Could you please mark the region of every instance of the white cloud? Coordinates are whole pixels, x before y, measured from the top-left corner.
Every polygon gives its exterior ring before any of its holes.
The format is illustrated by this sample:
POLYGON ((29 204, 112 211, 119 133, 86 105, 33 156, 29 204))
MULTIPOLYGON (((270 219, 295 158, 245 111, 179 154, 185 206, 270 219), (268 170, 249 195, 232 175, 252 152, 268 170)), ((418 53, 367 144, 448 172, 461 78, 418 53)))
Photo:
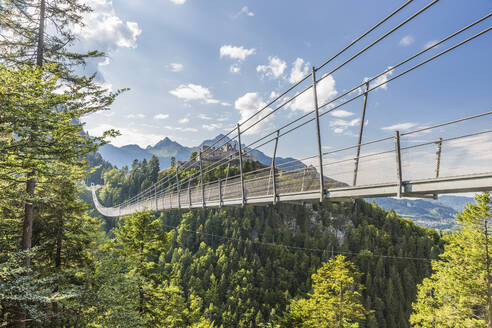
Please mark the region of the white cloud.
POLYGON ((184 66, 183 64, 179 63, 170 63, 168 66, 170 71, 175 72, 181 72, 183 70, 184 66))
POLYGON ((164 126, 165 129, 176 131, 185 132, 198 132, 198 129, 189 127, 185 127, 169 126, 164 126))
POLYGON ((220 103, 221 105, 226 107, 231 106, 231 104, 227 102, 222 102, 220 103))
MULTIPOLYGON (((330 98, 334 97, 338 93, 335 87, 335 81, 333 77, 324 75, 324 79, 317 83, 317 91, 318 103, 320 106, 327 102, 330 98)), ((287 105, 293 110, 300 110, 305 112, 309 112, 314 109, 313 100, 313 95, 312 88, 299 96, 287 105)))
POLYGON ((190 122, 188 121, 190 121, 188 117, 185 117, 183 118, 178 121, 180 124, 185 124, 190 122))
POLYGON ((159 120, 163 120, 169 118, 169 115, 167 114, 157 114, 152 118, 159 120))
POLYGON ((272 99, 274 99, 278 97, 279 95, 280 94, 274 91, 273 90, 270 94, 269 98, 272 99))
POLYGON ((129 119, 136 118, 143 118, 147 117, 143 114, 130 114, 126 116, 128 117, 126 118, 131 118, 129 119))
POLYGON ((109 57, 105 57, 104 61, 103 62, 99 62, 98 65, 99 66, 105 66, 109 64, 110 64, 110 59, 109 57))
POLYGON ((270 56, 269 58, 268 56, 269 64, 267 65, 258 65, 256 69, 257 71, 258 72, 263 74, 263 76, 267 76, 275 79, 280 77, 284 72, 287 66, 286 62, 282 60, 278 57, 274 57, 270 56))
POLYGON ((172 90, 168 92, 177 97, 186 101, 195 100, 201 100, 207 103, 211 104, 220 102, 219 100, 213 99, 212 95, 208 88, 204 87, 200 85, 193 84, 183 85, 183 84, 172 90))
POLYGON ((291 72, 289 78, 289 82, 291 83, 295 83, 299 81, 307 75, 309 70, 310 63, 308 62, 305 63, 303 59, 301 58, 295 58, 297 59, 293 62, 291 72))
POLYGON ((329 113, 331 114, 329 115, 340 118, 347 117, 354 115, 354 113, 347 111, 339 109, 337 110, 335 110, 329 113))
POLYGON ((418 125, 416 124, 418 123, 409 122, 405 122, 407 123, 399 123, 394 125, 383 127, 380 129, 383 130, 395 131, 398 130, 408 130, 418 125))
POLYGON ((408 36, 404 36, 399 42, 400 45, 405 47, 410 45, 414 42, 414 38, 410 35, 406 35, 408 36))
POLYGON ((361 119, 357 118, 349 121, 341 119, 337 119, 329 122, 329 126, 333 129, 334 133, 340 134, 346 131, 348 128, 356 126, 359 124, 360 120, 361 119))
POLYGON ((239 73, 240 71, 240 66, 237 64, 232 64, 230 67, 230 72, 233 73, 239 73))
POLYGON ((211 131, 216 130, 222 128, 222 124, 220 123, 213 123, 209 124, 206 124, 202 125, 203 128, 209 131, 211 131))
MULTIPOLYGON (((261 96, 257 93, 247 93, 236 100, 234 105, 236 109, 240 112, 240 122, 244 121, 266 105, 266 103, 261 96)), ((273 119, 273 114, 247 131, 246 134, 251 134, 259 132, 262 129, 273 119)), ((256 115, 254 119, 249 120, 242 128, 244 130, 271 112, 271 108, 267 108, 260 113, 261 114, 256 115)))
POLYGON ((219 51, 220 53, 220 58, 225 57, 229 57, 232 59, 237 59, 241 61, 245 60, 248 56, 253 55, 256 51, 256 49, 252 48, 251 49, 247 49, 242 46, 236 47, 238 46, 226 45, 222 45, 219 51))
POLYGON ((252 17, 255 15, 252 11, 251 12, 247 6, 245 6, 241 8, 241 9, 238 13, 234 15, 234 18, 238 18, 239 16, 244 15, 252 17))
POLYGON ((198 118, 205 120, 211 120, 213 119, 209 116, 205 114, 200 114, 199 113, 198 118))
POLYGON ((121 135, 111 140, 111 144, 117 146, 121 146, 131 144, 136 144, 142 147, 146 147, 148 145, 152 145, 163 139, 165 135, 149 133, 146 131, 142 131, 136 128, 118 127, 107 124, 101 124, 91 128, 86 128, 86 131, 92 136, 97 136, 102 135, 103 132, 111 129, 120 130, 121 135))
POLYGON ((355 126, 359 123, 360 119, 358 118, 354 119, 349 121, 341 119, 337 119, 329 122, 329 125, 333 127, 351 127, 355 126))
POLYGON ((171 2, 177 5, 182 5, 187 1, 185 0, 170 0, 171 2))
MULTIPOLYGON (((391 66, 387 67, 387 68, 389 71, 375 79, 374 81, 370 82, 369 87, 372 88, 382 83, 384 83, 388 81, 388 78, 392 75, 394 71, 391 66)), ((383 84, 380 88, 384 90, 387 90, 387 84, 383 84)), ((365 78, 365 81, 369 80, 367 79, 369 78, 365 78)), ((362 92, 362 90, 358 89, 362 92)))
POLYGON ((107 52, 121 47, 126 48, 137 48, 137 37, 143 31, 139 28, 138 23, 129 21, 124 22, 116 14, 111 0, 86 0, 86 4, 94 10, 83 17, 84 26, 78 26, 74 27, 74 31, 78 36, 81 46, 85 49, 99 49, 107 52))
POLYGON ((436 40, 432 40, 428 42, 424 45, 424 49, 426 49, 431 47, 435 45, 435 43, 436 45, 438 41, 436 40))

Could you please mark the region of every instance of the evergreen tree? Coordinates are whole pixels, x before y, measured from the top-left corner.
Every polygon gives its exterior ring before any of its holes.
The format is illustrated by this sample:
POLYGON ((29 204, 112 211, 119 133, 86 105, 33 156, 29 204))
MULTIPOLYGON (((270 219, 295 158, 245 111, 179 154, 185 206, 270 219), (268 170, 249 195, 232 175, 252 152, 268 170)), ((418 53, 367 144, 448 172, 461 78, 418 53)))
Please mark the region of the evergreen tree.
POLYGON ((447 242, 439 260, 434 260, 432 266, 434 273, 419 285, 417 301, 413 304, 414 312, 410 317, 410 321, 414 327, 492 327, 490 284, 490 256, 489 251, 491 243, 488 224, 492 218, 490 193, 484 193, 475 197, 476 204, 467 204, 462 212, 457 215, 457 219, 461 225, 461 229, 444 237, 447 242))
POLYGON ((353 263, 346 261, 344 256, 340 255, 323 264, 321 268, 312 276, 313 284, 313 292, 309 294, 307 299, 294 300, 287 315, 287 326, 292 327, 303 327, 307 328, 322 327, 330 328, 335 327, 359 327, 358 322, 365 318, 366 312, 362 303, 362 298, 361 291, 363 287, 358 281, 361 275, 356 271, 353 263))

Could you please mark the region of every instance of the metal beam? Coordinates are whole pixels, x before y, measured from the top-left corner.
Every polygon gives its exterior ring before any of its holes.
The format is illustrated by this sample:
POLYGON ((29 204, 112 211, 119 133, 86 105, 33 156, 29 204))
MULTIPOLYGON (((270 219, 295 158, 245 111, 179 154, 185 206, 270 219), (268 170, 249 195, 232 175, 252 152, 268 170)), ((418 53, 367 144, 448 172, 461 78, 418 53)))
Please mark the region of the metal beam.
POLYGON ((203 208, 206 206, 205 201, 205 195, 203 179, 203 163, 202 156, 202 152, 201 148, 199 152, 200 168, 200 179, 202 198, 202 206, 203 208))
POLYGON ((401 154, 400 139, 400 135, 399 131, 395 131, 395 150, 396 158, 397 178, 397 197, 401 199, 402 187, 402 175, 401 154))
POLYGON ((178 208, 180 211, 181 207, 180 192, 180 184, 179 177, 178 168, 176 165, 176 175, 177 191, 178 208))
POLYGON ((240 125, 238 122, 237 126, 239 150, 239 159, 240 175, 241 183, 242 201, 242 205, 244 206, 246 202, 245 188, 244 181, 243 166, 242 153, 241 136, 240 129, 240 125))
POLYGON ((277 135, 275 140, 274 149, 272 160, 271 169, 272 175, 273 181, 272 179, 273 189, 273 204, 276 204, 277 200, 277 191, 276 178, 275 165, 275 161, 278 143, 279 135, 280 130, 277 130, 277 135))
POLYGON ((319 117, 319 112, 317 94, 316 83, 317 83, 315 74, 316 70, 314 66, 312 68, 312 81, 313 97, 313 101, 315 112, 316 125, 317 139, 318 151, 319 169, 320 179, 319 177, 320 189, 320 201, 323 201, 324 197, 324 183, 323 162, 323 158, 321 140, 320 130, 319 117))
POLYGON ((361 115, 361 119, 359 132, 357 148, 355 160, 354 174, 353 181, 353 186, 356 186, 357 180, 358 171, 359 163, 360 150, 362 141, 363 132, 365 119, 366 109, 368 94, 369 86, 369 82, 366 82, 363 102, 363 106, 361 115))

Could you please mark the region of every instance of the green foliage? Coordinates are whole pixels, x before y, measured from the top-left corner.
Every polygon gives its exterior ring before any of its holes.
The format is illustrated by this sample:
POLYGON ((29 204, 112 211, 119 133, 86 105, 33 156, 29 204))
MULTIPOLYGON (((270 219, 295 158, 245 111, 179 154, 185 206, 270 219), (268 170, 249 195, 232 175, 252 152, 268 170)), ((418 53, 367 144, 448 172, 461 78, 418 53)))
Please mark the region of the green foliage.
POLYGON ((433 274, 428 278, 424 279, 418 288, 418 297, 413 306, 414 310, 410 320, 414 327, 487 327, 488 317, 488 304, 490 300, 487 295, 487 290, 490 290, 490 273, 487 265, 491 258, 488 252, 492 244, 488 234, 488 225, 492 217, 490 194, 484 193, 475 197, 476 204, 467 204, 462 212, 456 217, 462 228, 444 237, 447 242, 444 248, 444 252, 440 255, 440 260, 432 261, 433 274))
POLYGON ((347 261, 344 256, 340 255, 325 263, 320 267, 316 273, 312 275, 313 287, 313 292, 309 294, 307 299, 294 300, 291 304, 287 313, 284 326, 289 327, 303 327, 307 328, 322 327, 359 327, 358 322, 366 318, 366 312, 362 303, 362 297, 361 292, 363 288, 361 284, 357 282, 361 275, 360 273, 356 272, 354 264, 347 261))

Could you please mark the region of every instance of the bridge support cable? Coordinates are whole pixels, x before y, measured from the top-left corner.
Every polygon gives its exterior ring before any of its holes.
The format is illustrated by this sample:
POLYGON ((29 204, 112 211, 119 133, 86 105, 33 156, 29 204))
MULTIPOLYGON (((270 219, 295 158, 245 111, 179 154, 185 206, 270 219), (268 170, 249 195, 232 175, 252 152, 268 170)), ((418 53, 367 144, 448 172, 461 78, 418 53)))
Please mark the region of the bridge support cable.
POLYGON ((240 172, 241 186, 242 204, 244 207, 246 201, 245 196, 244 176, 243 169, 242 147, 241 140, 241 136, 240 125, 238 122, 237 127, 238 146, 239 158, 239 164, 240 172))
POLYGON ((272 159, 271 169, 272 179, 273 199, 273 204, 276 204, 277 202, 277 189, 276 172, 275 161, 278 143, 278 140, 279 130, 277 130, 277 136, 275 140, 274 149, 272 159))
MULTIPOLYGON (((435 177, 436 179, 439 178, 440 172, 440 168, 441 158, 442 148, 443 138, 439 138, 439 139, 436 143, 437 147, 436 152, 436 158, 435 177)), ((433 199, 437 200, 439 195, 434 193, 433 195, 433 199)))
POLYGON ((357 178, 359 163, 359 159, 362 140, 363 132, 365 121, 366 108, 368 95, 369 86, 369 82, 366 82, 363 103, 362 111, 361 116, 360 126, 358 140, 357 149, 355 159, 354 175, 353 180, 353 186, 356 186, 357 182, 357 178))
POLYGON ((218 189, 219 203, 219 207, 222 207, 223 202, 222 195, 222 179, 219 178, 218 181, 218 189))
POLYGON ((178 168, 177 165, 175 171, 176 175, 177 193, 178 209, 181 209, 181 205, 180 192, 180 184, 179 177, 178 168))
POLYGON ((395 147, 396 163, 397 173, 396 171, 397 177, 397 197, 401 199, 402 193, 402 169, 401 154, 400 139, 400 135, 399 131, 395 131, 395 147))
POLYGON ((316 79, 315 68, 313 65, 312 70, 312 74, 313 102, 315 112, 316 126, 317 142, 318 150, 319 172, 320 178, 319 176, 320 190, 320 201, 323 201, 325 195, 324 190, 324 183, 323 162, 323 158, 321 141, 321 137, 319 119, 318 101, 317 96, 316 79))
POLYGON ((203 159, 202 152, 200 149, 199 154, 199 159, 200 177, 201 192, 202 198, 202 206, 204 209, 206 205, 205 202, 205 193, 204 189, 203 172, 203 159))

